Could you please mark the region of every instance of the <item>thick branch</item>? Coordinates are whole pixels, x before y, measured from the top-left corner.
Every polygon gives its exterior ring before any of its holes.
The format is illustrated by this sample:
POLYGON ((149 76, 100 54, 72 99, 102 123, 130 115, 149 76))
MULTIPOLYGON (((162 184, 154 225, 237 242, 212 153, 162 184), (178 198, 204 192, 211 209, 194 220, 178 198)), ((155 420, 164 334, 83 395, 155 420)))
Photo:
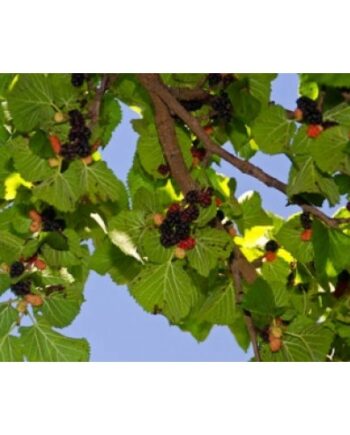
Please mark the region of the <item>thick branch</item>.
POLYGON ((200 88, 194 88, 176 87, 178 88, 172 87, 168 87, 169 91, 177 100, 188 101, 206 101, 210 99, 211 95, 202 89, 200 88))
POLYGON ((161 145, 172 175, 179 185, 181 190, 185 194, 189 191, 195 189, 196 186, 187 169, 180 149, 177 142, 174 121, 167 106, 152 90, 149 86, 147 80, 144 80, 143 75, 139 75, 139 80, 148 91, 154 106, 155 112, 155 120, 159 138, 161 145))
MULTIPOLYGON (((221 157, 230 163, 241 172, 249 175, 257 179, 266 185, 286 194, 287 185, 279 180, 273 177, 248 161, 243 160, 235 156, 213 142, 204 130, 196 118, 189 113, 176 99, 161 82, 159 78, 156 74, 144 74, 151 87, 177 116, 181 118, 203 143, 203 144, 208 151, 221 157)), ((329 217, 316 207, 299 201, 296 203, 306 212, 308 212, 325 223, 329 226, 335 228, 341 223, 349 223, 350 220, 340 220, 329 217)))

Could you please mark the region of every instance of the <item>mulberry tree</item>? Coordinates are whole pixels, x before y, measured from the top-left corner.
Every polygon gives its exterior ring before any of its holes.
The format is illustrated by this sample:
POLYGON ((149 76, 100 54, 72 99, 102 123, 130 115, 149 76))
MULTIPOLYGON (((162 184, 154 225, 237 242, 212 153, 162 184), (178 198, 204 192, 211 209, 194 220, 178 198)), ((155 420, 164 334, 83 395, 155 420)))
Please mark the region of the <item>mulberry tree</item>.
POLYGON ((245 352, 252 345, 254 361, 350 361, 350 96, 350 74, 299 74, 299 97, 292 112, 270 100, 271 84, 277 74, 83 74, 0 74, 0 295, 0 361, 85 361, 89 359, 89 345, 87 340, 67 337, 59 331, 74 321, 84 301, 84 287, 90 271, 109 275, 116 284, 125 284, 137 304, 151 315, 160 315, 199 341, 205 340, 214 325, 225 325, 245 352), (120 181, 102 158, 101 152, 109 143, 122 118, 121 101, 140 113, 131 123, 139 136, 136 151, 126 184, 120 181), (271 197, 276 190, 285 195, 285 205, 296 205, 300 211, 284 219, 262 207, 262 199, 256 191, 237 198, 235 193, 240 173, 248 174, 270 188, 271 197), (257 152, 273 155, 284 154, 291 163, 286 184, 249 161, 257 152), (223 176, 218 170, 221 160, 232 165, 232 177, 223 176), (325 202, 338 208, 333 216, 327 215, 322 207, 325 202))

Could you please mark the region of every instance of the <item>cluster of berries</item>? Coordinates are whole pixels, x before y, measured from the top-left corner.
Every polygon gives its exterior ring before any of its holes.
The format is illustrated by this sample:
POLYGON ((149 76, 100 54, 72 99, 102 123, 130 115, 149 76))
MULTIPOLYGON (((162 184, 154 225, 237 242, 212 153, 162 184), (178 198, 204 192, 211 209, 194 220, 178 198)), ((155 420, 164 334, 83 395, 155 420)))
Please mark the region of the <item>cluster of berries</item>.
POLYGON ((160 238, 160 243, 165 247, 177 246, 182 249, 187 250, 194 248, 195 244, 195 240, 190 236, 191 232, 191 223, 196 220, 199 216, 200 211, 198 205, 199 205, 205 208, 211 204, 211 199, 213 191, 210 187, 199 191, 195 190, 190 191, 186 194, 185 201, 185 206, 182 207, 180 204, 176 203, 171 205, 167 211, 165 218, 159 214, 154 215, 154 221, 159 227, 161 235, 160 238))
POLYGON ((302 241, 310 241, 312 237, 312 221, 309 213, 305 212, 303 212, 300 216, 300 221, 302 228, 303 226, 303 231, 301 232, 300 237, 302 241))
POLYGON ((265 245, 265 253, 264 257, 266 260, 266 261, 270 262, 274 261, 277 257, 277 252, 279 248, 279 247, 278 243, 274 240, 269 240, 265 245))
POLYGON ((202 162, 206 154, 206 149, 200 146, 200 141, 197 139, 195 139, 192 144, 191 150, 192 158, 192 162, 194 166, 196 166, 200 164, 200 162, 202 162))
POLYGON ((165 247, 174 246, 183 241, 186 241, 190 236, 191 229, 189 224, 196 219, 199 214, 199 210, 197 206, 190 205, 182 210, 179 204, 174 204, 169 207, 165 218, 159 227, 161 235, 160 239, 160 243, 165 247))
POLYGON ((27 280, 23 280, 11 285, 11 290, 15 295, 19 297, 27 295, 31 293, 31 281, 26 279, 27 280))
POLYGON ((65 143, 61 145, 60 155, 67 160, 73 160, 76 158, 85 158, 91 155, 92 150, 90 145, 89 140, 91 136, 91 130, 85 125, 85 121, 84 117, 80 111, 76 109, 69 111, 69 121, 71 128, 68 136, 69 142, 65 143))
POLYGON ((32 220, 30 228, 30 232, 44 231, 48 232, 57 231, 63 231, 66 227, 65 220, 58 218, 56 218, 56 212, 52 206, 46 208, 39 214, 36 210, 32 210, 29 212, 29 216, 32 220))
POLYGON ((74 73, 72 74, 71 75, 71 84, 75 87, 81 87, 86 79, 87 79, 87 74, 81 73, 74 73))
POLYGON ((202 108, 203 104, 203 101, 199 100, 181 100, 180 102, 186 110, 192 112, 192 111, 196 111, 202 108))
POLYGON ((340 272, 337 278, 337 281, 333 295, 338 299, 344 295, 350 288, 350 275, 348 271, 346 270, 342 270, 344 271, 340 272))
POLYGON ((305 96, 301 96, 297 101, 297 108, 294 112, 295 120, 303 122, 308 124, 307 134, 310 138, 314 138, 318 136, 322 132, 324 128, 322 114, 317 106, 317 102, 305 96))
POLYGON ((222 74, 218 73, 209 73, 208 76, 208 81, 209 87, 214 87, 221 83, 222 79, 222 74))
POLYGON ((232 105, 227 93, 224 91, 220 91, 220 95, 213 97, 212 102, 211 100, 211 105, 214 111, 212 118, 215 121, 219 121, 228 122, 231 120, 232 114, 232 105))
POLYGON ((231 74, 211 73, 209 74, 208 75, 208 83, 209 87, 213 87, 217 86, 222 83, 224 87, 230 84, 234 79, 233 75, 231 74))

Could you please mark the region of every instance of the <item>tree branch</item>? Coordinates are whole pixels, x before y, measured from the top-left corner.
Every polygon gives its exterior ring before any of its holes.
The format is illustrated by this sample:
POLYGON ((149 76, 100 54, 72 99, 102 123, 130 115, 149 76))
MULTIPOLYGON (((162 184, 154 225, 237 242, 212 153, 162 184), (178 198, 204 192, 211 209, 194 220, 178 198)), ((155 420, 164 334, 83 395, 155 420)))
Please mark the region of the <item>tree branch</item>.
POLYGON ((89 114, 91 120, 90 124, 90 128, 92 128, 97 124, 100 114, 101 105, 102 99, 105 93, 108 88, 117 78, 116 74, 103 74, 100 85, 97 89, 93 100, 90 106, 89 114))
MULTIPOLYGON (((231 164, 240 171, 257 179, 266 185, 286 194, 287 185, 276 178, 268 174, 258 167, 247 161, 241 159, 235 156, 213 142, 195 117, 190 114, 176 99, 168 90, 160 80, 157 74, 145 74, 142 76, 147 76, 147 80, 154 93, 158 95, 176 115, 182 119, 199 139, 203 142, 205 148, 210 152, 219 156, 231 164)), ((340 219, 332 218, 328 216, 316 207, 301 201, 295 202, 306 212, 308 212, 325 223, 330 227, 335 228, 342 223, 350 223, 350 219, 340 219)))
MULTIPOLYGON (((240 270, 239 261, 239 257, 237 259, 237 255, 241 254, 238 248, 234 250, 234 257, 230 265, 231 272, 233 279, 236 292, 236 299, 237 303, 241 303, 243 295, 243 289, 240 270)), ((261 359, 257 341, 257 333, 250 314, 246 311, 244 314, 244 320, 252 343, 255 359, 257 362, 261 362, 261 359)))
POLYGON ((174 121, 167 106, 152 90, 147 79, 141 73, 138 78, 141 83, 149 93, 151 99, 153 103, 155 111, 155 120, 160 143, 169 166, 173 177, 179 185, 184 194, 191 190, 195 190, 196 186, 187 169, 181 152, 177 142, 174 121))

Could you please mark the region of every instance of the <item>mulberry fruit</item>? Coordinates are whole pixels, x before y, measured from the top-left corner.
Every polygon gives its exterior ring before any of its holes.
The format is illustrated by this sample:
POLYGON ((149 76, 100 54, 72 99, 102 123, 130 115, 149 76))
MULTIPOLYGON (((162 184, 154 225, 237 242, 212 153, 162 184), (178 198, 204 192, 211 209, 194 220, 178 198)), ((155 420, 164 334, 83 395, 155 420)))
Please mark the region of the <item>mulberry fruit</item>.
POLYGON ((12 263, 10 267, 10 277, 13 278, 20 277, 18 276, 22 275, 25 269, 23 263, 17 261, 13 263, 12 263))

